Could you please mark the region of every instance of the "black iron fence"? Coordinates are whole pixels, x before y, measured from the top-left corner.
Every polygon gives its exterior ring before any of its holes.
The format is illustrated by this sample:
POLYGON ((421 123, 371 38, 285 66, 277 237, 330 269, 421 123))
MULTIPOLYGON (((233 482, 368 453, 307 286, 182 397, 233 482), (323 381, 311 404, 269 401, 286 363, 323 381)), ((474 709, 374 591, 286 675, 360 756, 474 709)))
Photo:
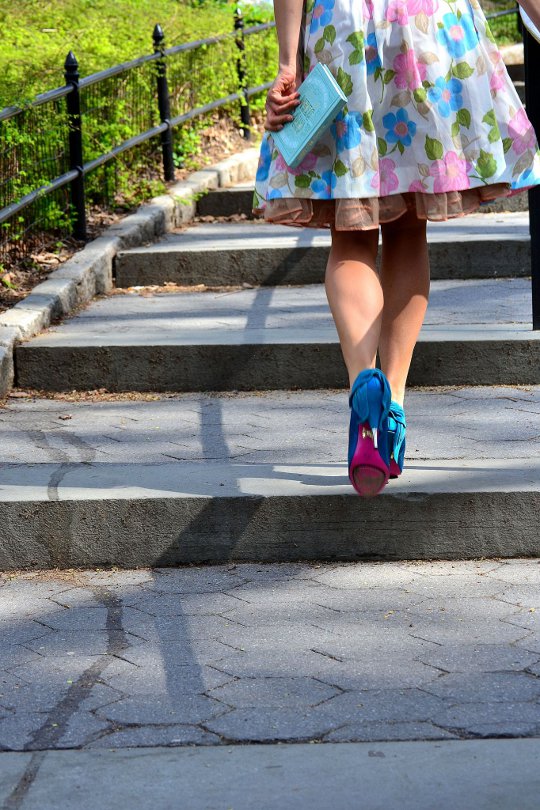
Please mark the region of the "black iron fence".
MULTIPOLYGON (((80 79, 76 56, 70 51, 64 63, 65 85, 37 96, 26 108, 10 107, 0 110, 1 139, 0 146, 0 262, 9 250, 12 256, 24 255, 25 240, 29 233, 46 229, 50 225, 71 226, 73 236, 81 241, 87 238, 86 216, 88 181, 93 180, 93 191, 99 191, 98 169, 105 168, 120 171, 118 157, 127 153, 136 161, 142 150, 130 151, 159 136, 161 141, 162 175, 166 181, 173 180, 179 156, 173 141, 173 129, 221 108, 237 104, 244 138, 251 137, 249 99, 269 88, 276 63, 274 21, 245 27, 241 12, 237 10, 231 32, 168 48, 164 48, 164 33, 158 24, 152 33, 155 52, 80 79)), ((101 182, 110 182, 110 173, 101 178, 101 182)))
MULTIPOLYGON (((269 88, 275 69, 275 59, 272 52, 275 23, 271 22, 245 28, 241 14, 237 9, 232 32, 164 49, 164 33, 157 24, 153 33, 154 52, 81 79, 75 55, 71 51, 64 62, 66 85, 40 95, 26 108, 11 107, 0 110, 0 124, 5 130, 0 148, 0 261, 5 251, 23 245, 26 233, 37 228, 46 229, 49 224, 71 226, 75 238, 86 239, 86 179, 100 168, 112 165, 115 172, 119 170, 116 158, 160 135, 164 179, 173 180, 175 167, 173 128, 230 104, 240 102, 240 118, 245 139, 250 137, 249 98, 269 88), (135 129, 139 134, 124 137, 135 129), (47 137, 35 139, 40 131, 47 137), (262 79, 251 86, 254 78, 262 79)), ((520 25, 523 37, 526 101, 528 116, 540 137, 540 97, 535 79, 540 75, 540 44, 520 25)), ((540 186, 528 191, 530 218, 533 329, 540 330, 540 186)), ((488 15, 489 19, 517 13, 518 7, 488 15)))

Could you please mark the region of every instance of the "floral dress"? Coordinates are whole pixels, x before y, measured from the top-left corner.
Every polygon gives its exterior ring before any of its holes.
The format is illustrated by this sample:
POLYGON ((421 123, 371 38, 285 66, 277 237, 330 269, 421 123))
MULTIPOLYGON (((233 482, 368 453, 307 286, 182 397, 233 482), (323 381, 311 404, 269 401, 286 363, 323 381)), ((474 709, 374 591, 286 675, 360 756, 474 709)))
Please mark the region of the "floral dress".
POLYGON ((372 228, 396 218, 413 205, 419 217, 440 221, 476 210, 483 201, 506 196, 540 183, 540 156, 535 134, 503 62, 478 0, 305 0, 302 24, 304 78, 318 61, 327 65, 348 98, 348 103, 303 162, 294 170, 288 167, 274 145, 271 134, 266 132, 262 141, 254 195, 254 210, 273 222, 295 225, 330 226, 347 230, 372 228))

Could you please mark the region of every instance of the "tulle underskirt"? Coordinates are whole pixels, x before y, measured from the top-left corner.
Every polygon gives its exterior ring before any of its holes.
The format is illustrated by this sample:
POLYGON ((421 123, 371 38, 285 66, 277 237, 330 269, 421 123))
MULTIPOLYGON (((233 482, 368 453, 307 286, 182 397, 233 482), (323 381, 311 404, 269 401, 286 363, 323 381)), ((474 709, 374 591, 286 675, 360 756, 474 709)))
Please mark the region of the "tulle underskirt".
POLYGON ((364 230, 376 228, 382 223, 396 220, 408 210, 414 210, 418 218, 434 221, 442 221, 466 215, 478 210, 481 205, 498 198, 512 196, 526 189, 512 190, 508 183, 499 183, 457 191, 437 193, 413 192, 401 193, 379 197, 359 198, 340 198, 325 200, 295 197, 281 197, 265 201, 264 206, 254 209, 254 213, 263 215, 265 220, 272 223, 304 227, 333 227, 337 230, 364 230))

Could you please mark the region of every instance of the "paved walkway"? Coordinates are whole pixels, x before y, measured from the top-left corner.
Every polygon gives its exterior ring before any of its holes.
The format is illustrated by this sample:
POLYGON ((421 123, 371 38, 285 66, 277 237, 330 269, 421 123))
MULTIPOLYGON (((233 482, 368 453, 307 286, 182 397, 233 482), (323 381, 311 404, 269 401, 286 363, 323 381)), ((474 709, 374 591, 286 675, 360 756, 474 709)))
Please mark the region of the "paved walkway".
POLYGON ((130 810, 175 810, 180 807, 192 810, 275 810, 282 807, 297 810, 328 810, 331 806, 344 810, 437 810, 537 810, 540 781, 538 774, 539 740, 492 740, 388 743, 262 745, 211 747, 114 749, 110 751, 57 751, 46 753, 0 755, 0 800, 7 795, 3 810, 63 810, 126 807, 130 810))
POLYGON ((534 737, 540 733, 540 565, 537 560, 467 562, 245 565, 129 571, 43 573, 2 576, 0 591, 2 638, 0 709, 0 748, 17 751, 65 748, 104 748, 244 742, 439 740, 509 736, 534 737))

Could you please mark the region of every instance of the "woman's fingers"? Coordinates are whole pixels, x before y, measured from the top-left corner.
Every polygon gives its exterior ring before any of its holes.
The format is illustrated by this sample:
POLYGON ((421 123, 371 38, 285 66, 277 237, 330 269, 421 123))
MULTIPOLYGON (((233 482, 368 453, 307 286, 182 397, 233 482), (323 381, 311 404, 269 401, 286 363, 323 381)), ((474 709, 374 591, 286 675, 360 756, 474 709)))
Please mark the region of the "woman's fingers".
POLYGON ((292 111, 299 105, 300 101, 298 92, 295 88, 295 84, 288 75, 279 74, 267 94, 266 105, 267 115, 265 123, 265 129, 275 131, 282 128, 285 124, 293 119, 292 111))
POLYGON ((283 102, 275 101, 269 99, 267 102, 267 109, 270 110, 276 114, 282 114, 288 111, 292 112, 299 104, 301 102, 299 100, 295 99, 288 101, 283 102))

